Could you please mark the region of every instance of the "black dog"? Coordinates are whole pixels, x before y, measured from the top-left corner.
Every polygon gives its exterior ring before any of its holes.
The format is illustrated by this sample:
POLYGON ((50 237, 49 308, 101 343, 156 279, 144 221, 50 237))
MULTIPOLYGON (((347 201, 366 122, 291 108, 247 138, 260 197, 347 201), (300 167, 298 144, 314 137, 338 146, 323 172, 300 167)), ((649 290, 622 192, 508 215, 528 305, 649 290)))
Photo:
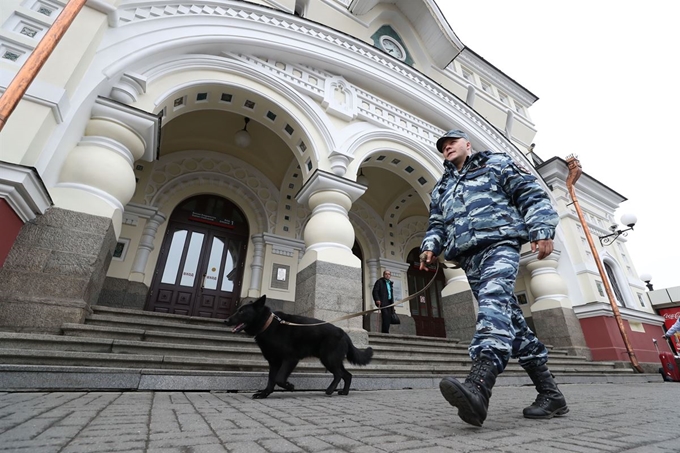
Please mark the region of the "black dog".
POLYGON ((272 393, 276 384, 287 390, 294 390, 294 385, 288 382, 288 378, 301 359, 314 356, 319 358, 321 362, 333 375, 334 379, 325 392, 330 396, 336 389, 341 379, 344 381, 344 388, 338 392, 341 396, 349 393, 352 376, 343 366, 344 357, 353 365, 367 365, 372 359, 373 351, 371 347, 361 350, 355 347, 347 334, 340 328, 331 324, 308 326, 300 326, 286 325, 285 322, 301 324, 315 324, 323 321, 307 317, 292 315, 277 311, 273 312, 265 304, 266 296, 262 296, 254 302, 241 306, 235 314, 225 320, 226 325, 235 327, 232 332, 239 332, 244 330, 246 334, 253 336, 269 366, 269 375, 267 387, 254 393, 252 398, 265 398, 272 393))

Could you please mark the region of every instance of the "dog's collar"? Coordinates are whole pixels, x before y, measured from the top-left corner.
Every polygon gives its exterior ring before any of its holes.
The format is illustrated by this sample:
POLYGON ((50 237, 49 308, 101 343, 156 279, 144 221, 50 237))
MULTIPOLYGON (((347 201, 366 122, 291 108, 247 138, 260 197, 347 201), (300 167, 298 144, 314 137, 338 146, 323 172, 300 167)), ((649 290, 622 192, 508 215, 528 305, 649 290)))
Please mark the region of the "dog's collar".
POLYGON ((273 313, 271 313, 270 316, 265 323, 265 324, 259 332, 254 335, 256 336, 262 333, 269 328, 269 327, 274 319, 275 319, 280 323, 284 323, 284 321, 279 317, 273 313))

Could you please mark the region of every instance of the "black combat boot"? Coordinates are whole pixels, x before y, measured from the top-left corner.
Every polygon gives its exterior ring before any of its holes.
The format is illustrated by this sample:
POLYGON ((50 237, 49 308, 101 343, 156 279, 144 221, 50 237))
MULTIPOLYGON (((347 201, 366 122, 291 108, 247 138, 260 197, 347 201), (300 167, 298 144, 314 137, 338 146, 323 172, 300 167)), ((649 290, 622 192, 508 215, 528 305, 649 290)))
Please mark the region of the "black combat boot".
POLYGON ((542 365, 537 367, 525 368, 528 374, 535 386, 539 394, 533 404, 523 410, 524 417, 532 419, 550 419, 556 416, 566 415, 569 411, 565 398, 558 388, 551 373, 546 365, 542 365))
POLYGON ((445 399, 452 405, 458 408, 458 414, 461 419, 467 423, 476 426, 481 426, 486 418, 488 405, 492 387, 495 383, 498 372, 496 366, 492 360, 482 357, 474 361, 470 373, 463 383, 462 383, 451 377, 447 377, 440 382, 440 390, 445 399))

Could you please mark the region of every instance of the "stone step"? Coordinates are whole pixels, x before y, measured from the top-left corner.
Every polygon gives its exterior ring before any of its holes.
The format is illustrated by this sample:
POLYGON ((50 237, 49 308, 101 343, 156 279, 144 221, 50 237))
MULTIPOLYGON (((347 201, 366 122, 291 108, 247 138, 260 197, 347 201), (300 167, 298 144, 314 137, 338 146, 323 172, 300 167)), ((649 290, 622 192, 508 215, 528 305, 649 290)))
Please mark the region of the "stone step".
MULTIPOLYGON (((8 350, 16 350, 38 351, 124 354, 145 356, 191 357, 199 359, 220 359, 232 361, 246 361, 264 362, 258 346, 252 340, 248 345, 224 346, 198 345, 182 343, 168 343, 80 337, 72 337, 57 335, 44 335, 0 332, 0 343, 8 350)), ((408 348, 404 349, 392 346, 375 346, 372 364, 401 366, 405 370, 425 364, 451 366, 469 366, 470 361, 467 353, 460 352, 444 353, 429 353, 428 349, 408 348)), ((550 366, 560 366, 590 370, 596 367, 612 368, 614 364, 607 362, 589 362, 575 357, 571 358, 553 358, 550 366)), ((8 363, 20 363, 16 353, 10 356, 4 356, 8 363)), ((316 358, 308 358, 308 362, 315 362, 316 358)))
MULTIPOLYGON (((56 350, 0 348, 0 363, 8 365, 39 365, 117 368, 190 370, 243 371, 252 371, 267 372, 268 364, 261 358, 257 360, 213 358, 190 356, 155 355, 70 351, 56 350)), ((359 373, 419 375, 424 374, 466 374, 469 369, 469 364, 452 362, 435 362, 401 365, 393 361, 388 364, 372 363, 366 366, 354 366, 346 363, 346 368, 353 373, 359 373)), ((566 364, 551 364, 551 371, 556 374, 560 373, 577 374, 581 373, 626 374, 635 372, 630 368, 617 368, 592 362, 585 371, 583 367, 566 364)), ((303 372, 326 373, 325 369, 317 359, 307 359, 300 362, 296 369, 303 372)), ((519 365, 513 363, 508 365, 504 373, 525 373, 519 365)))
POLYGON ((223 323, 214 325, 202 324, 192 324, 180 322, 173 320, 159 320, 155 318, 141 319, 136 319, 132 317, 124 317, 94 314, 87 317, 85 321, 86 325, 92 325, 114 327, 125 329, 141 330, 170 331, 180 333, 196 335, 221 336, 233 336, 238 335, 233 333, 223 323))
MULTIPOLYGON (((267 373, 263 371, 247 371, 174 370, 147 368, 142 369, 106 367, 30 365, 0 365, 0 387, 5 391, 54 391, 58 390, 77 391, 103 390, 116 391, 204 391, 251 392, 264 387, 267 380, 267 373)), ((368 372, 363 374, 353 372, 352 390, 414 389, 419 388, 436 390, 442 377, 452 375, 462 380, 467 373, 467 369, 443 374, 376 374, 368 372)), ((660 376, 656 374, 622 373, 558 373, 555 378, 558 384, 642 384, 650 382, 660 382, 660 376)), ((313 373, 296 370, 289 379, 298 390, 324 390, 330 382, 329 374, 313 373)), ((513 386, 532 385, 526 373, 509 371, 498 376, 496 386, 513 386)))
POLYGON ((67 323, 62 325, 62 330, 65 336, 130 340, 166 343, 179 343, 197 345, 225 346, 230 345, 249 345, 255 343, 252 338, 242 334, 216 335, 209 335, 186 333, 179 333, 168 330, 154 330, 113 327, 106 325, 78 324, 67 323))
POLYGON ((163 313, 146 311, 131 309, 116 308, 97 305, 92 305, 93 315, 113 316, 139 321, 149 320, 193 325, 197 326, 216 327, 224 327, 224 319, 219 319, 163 313))

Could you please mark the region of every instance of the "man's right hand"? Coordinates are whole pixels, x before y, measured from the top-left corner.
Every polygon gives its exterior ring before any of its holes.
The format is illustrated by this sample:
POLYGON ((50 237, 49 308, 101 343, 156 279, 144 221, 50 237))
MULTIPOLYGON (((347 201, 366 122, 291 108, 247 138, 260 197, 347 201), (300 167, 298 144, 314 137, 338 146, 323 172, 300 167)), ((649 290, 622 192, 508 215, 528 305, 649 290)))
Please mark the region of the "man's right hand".
POLYGON ((420 263, 419 270, 426 270, 428 265, 434 262, 437 258, 433 253, 432 251, 424 251, 420 256, 420 263))
POLYGON ((380 307, 381 305, 381 301, 375 301, 376 306, 380 307))

